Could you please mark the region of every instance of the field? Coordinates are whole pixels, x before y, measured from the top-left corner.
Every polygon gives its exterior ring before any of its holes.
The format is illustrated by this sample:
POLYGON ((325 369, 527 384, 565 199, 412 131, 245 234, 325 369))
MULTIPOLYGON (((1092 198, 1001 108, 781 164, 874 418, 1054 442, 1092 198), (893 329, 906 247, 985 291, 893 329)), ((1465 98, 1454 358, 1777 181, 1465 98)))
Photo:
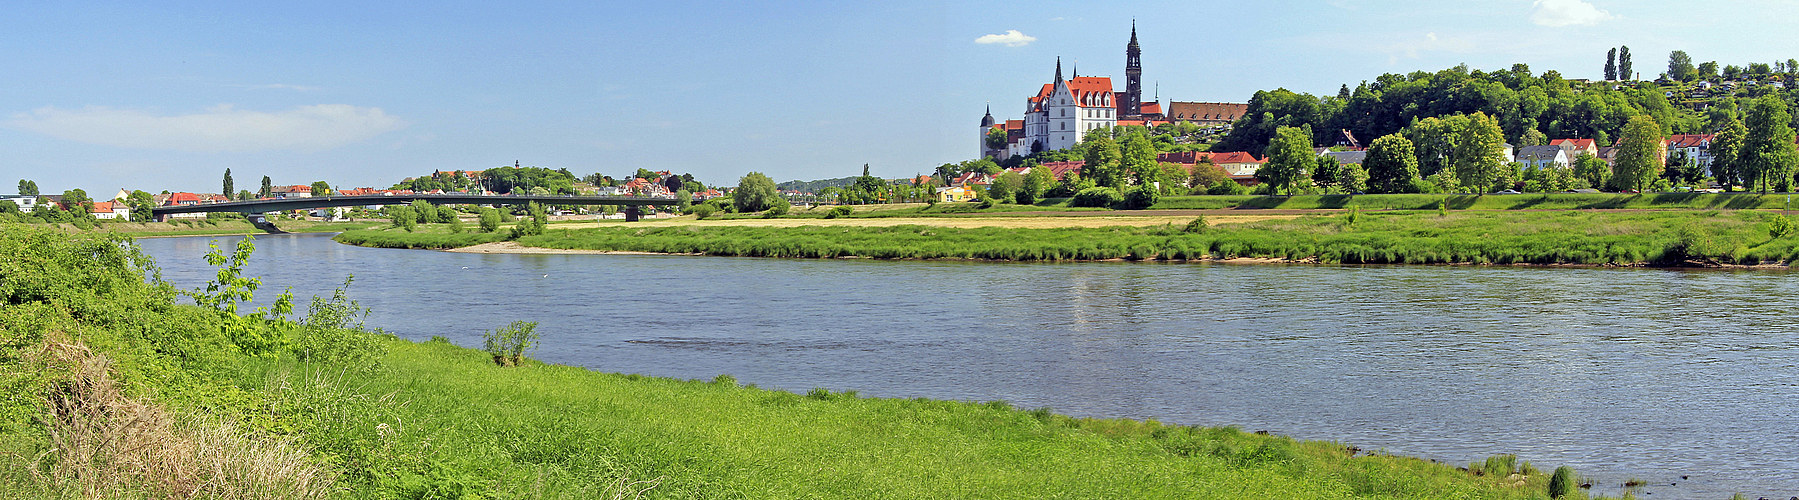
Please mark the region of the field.
MULTIPOLYGON (((709 381, 686 381, 599 372, 526 360, 517 367, 498 367, 488 353, 435 340, 417 343, 355 329, 355 305, 341 298, 318 301, 304 317, 264 309, 240 316, 225 305, 249 298, 232 293, 195 297, 203 306, 185 305, 166 284, 143 278, 153 271, 126 241, 0 225, 0 395, 0 497, 413 498, 975 498, 998 497, 1191 498, 1545 498, 1551 474, 1503 455, 1463 468, 1364 451, 1345 445, 1149 421, 1080 419, 993 402, 881 399, 819 389, 800 394, 742 386, 725 374, 709 381)), ((222 290, 243 290, 237 268, 247 248, 220 269, 222 290)))

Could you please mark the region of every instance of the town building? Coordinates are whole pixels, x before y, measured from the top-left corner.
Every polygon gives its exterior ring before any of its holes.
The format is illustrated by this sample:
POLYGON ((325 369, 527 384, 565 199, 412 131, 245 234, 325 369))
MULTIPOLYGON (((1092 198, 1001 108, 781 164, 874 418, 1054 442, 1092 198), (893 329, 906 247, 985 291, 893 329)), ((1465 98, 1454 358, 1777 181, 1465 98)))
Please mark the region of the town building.
POLYGON ((1546 146, 1526 146, 1518 148, 1515 161, 1526 164, 1529 168, 1543 169, 1551 167, 1569 167, 1572 162, 1570 151, 1579 149, 1565 148, 1559 145, 1550 145, 1546 146))
POLYGON ((0 201, 10 201, 14 203, 21 212, 29 212, 36 208, 38 196, 15 195, 0 195, 0 201))
POLYGON ((1110 77, 1081 77, 1077 67, 1066 80, 1058 57, 1052 82, 1041 86, 1038 93, 1026 99, 1024 119, 1000 121, 992 115, 990 105, 980 122, 979 149, 981 156, 999 159, 1073 147, 1091 130, 1119 126, 1152 126, 1179 121, 1184 121, 1213 126, 1228 125, 1246 112, 1247 104, 1187 102, 1171 102, 1167 113, 1158 101, 1144 102, 1142 98, 1142 73, 1141 50, 1134 24, 1126 48, 1125 89, 1114 92, 1110 77), (987 138, 997 130, 1004 135, 1004 144, 995 144, 987 138))

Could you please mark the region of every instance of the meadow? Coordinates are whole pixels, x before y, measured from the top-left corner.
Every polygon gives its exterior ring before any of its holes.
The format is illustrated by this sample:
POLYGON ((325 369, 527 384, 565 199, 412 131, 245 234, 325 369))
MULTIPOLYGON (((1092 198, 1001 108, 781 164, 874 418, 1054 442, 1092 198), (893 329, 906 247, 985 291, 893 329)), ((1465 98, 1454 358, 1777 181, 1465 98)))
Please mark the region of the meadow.
POLYGON ((555 231, 518 240, 521 245, 544 248, 798 258, 973 259, 1024 261, 1259 259, 1352 264, 1781 265, 1799 257, 1792 240, 1791 220, 1777 214, 1757 211, 1533 212, 1349 212, 1337 215, 1313 216, 1212 226, 1198 220, 1185 225, 1127 227, 1026 229, 917 226, 866 227, 816 226, 789 227, 673 226, 651 227, 612 226, 555 231))
POLYGON ((434 339, 418 343, 362 329, 359 306, 345 294, 314 299, 304 315, 280 305, 240 312, 257 290, 240 271, 252 248, 221 249, 211 261, 222 268, 213 286, 182 292, 155 278, 156 270, 125 238, 0 225, 0 483, 5 498, 595 498, 1547 498, 1553 481, 1561 498, 1585 498, 1566 468, 1551 473, 1505 454, 1462 467, 1366 451, 1339 443, 1299 441, 1223 427, 1192 427, 1133 420, 1069 418, 1047 409, 1016 409, 1004 403, 871 398, 819 389, 802 394, 744 386, 727 375, 691 381, 606 373, 527 360, 517 366, 498 366, 489 353, 434 339))

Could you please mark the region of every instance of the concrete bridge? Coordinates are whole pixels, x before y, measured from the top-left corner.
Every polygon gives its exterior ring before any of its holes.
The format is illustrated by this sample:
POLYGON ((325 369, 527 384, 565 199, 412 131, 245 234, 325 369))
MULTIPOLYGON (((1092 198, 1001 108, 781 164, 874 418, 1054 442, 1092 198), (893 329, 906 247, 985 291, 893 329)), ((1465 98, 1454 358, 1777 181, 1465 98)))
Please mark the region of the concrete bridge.
POLYGON ((406 204, 416 200, 422 200, 436 205, 451 204, 493 205, 522 204, 533 202, 546 205, 624 205, 627 220, 637 220, 642 206, 677 206, 680 201, 671 197, 597 196, 539 195, 520 195, 490 196, 450 193, 441 194, 332 196, 246 200, 207 204, 159 206, 150 210, 156 221, 166 221, 168 215, 182 213, 207 213, 220 212, 249 214, 318 208, 406 204))

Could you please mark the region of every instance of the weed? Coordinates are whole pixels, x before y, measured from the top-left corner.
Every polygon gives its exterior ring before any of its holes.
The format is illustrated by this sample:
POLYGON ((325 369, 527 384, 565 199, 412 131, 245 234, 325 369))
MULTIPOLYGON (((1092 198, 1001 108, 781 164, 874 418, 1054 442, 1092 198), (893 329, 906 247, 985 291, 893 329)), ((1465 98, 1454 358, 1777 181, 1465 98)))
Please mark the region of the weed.
POLYGON ((1558 466, 1553 473, 1549 481, 1548 490, 1551 498, 1562 498, 1574 495, 1579 485, 1579 480, 1575 477, 1574 470, 1568 466, 1558 466))

